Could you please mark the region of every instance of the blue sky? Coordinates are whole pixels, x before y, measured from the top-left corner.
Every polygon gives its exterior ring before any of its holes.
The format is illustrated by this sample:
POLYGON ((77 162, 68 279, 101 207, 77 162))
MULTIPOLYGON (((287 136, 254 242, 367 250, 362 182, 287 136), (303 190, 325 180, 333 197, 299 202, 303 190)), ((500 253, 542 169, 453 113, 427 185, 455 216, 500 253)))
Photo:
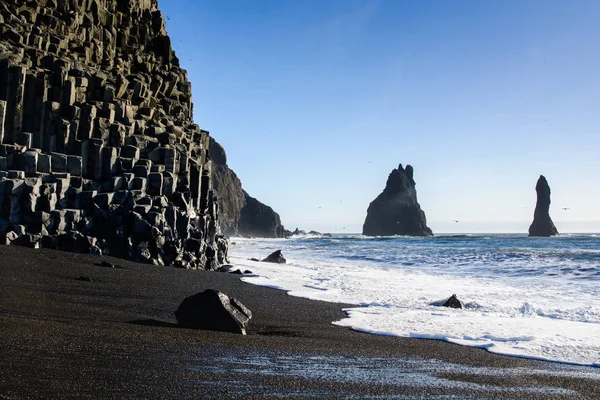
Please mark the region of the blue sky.
POLYGON ((250 194, 276 209, 286 227, 338 232, 360 232, 369 203, 383 190, 389 172, 400 163, 413 165, 420 203, 434 232, 527 232, 535 204, 535 182, 544 173, 552 189, 552 216, 560 232, 600 231, 600 2, 596 1, 364 0, 199 0, 159 0, 159 7, 168 18, 166 26, 175 50, 192 83, 195 120, 226 148, 229 164, 250 194))

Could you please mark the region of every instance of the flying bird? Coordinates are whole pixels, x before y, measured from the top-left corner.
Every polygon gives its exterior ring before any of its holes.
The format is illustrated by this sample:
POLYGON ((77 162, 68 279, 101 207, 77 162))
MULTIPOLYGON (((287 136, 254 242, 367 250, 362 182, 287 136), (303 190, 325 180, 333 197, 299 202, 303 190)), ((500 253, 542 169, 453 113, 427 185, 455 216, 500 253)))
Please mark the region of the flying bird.
POLYGON ((167 18, 169 21, 171 19, 168 15, 167 18))
POLYGON ((454 220, 456 224, 457 222, 458 224, 459 220, 454 220))
POLYGON ((570 210, 570 208, 566 207, 564 207, 560 209, 564 210, 570 210))

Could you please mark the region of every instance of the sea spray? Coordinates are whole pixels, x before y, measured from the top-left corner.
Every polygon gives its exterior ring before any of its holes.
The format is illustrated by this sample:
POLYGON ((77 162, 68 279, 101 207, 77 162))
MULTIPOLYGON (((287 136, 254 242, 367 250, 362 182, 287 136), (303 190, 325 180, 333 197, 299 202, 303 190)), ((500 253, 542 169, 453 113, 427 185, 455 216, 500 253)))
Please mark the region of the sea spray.
POLYGON ((332 323, 370 333, 445 340, 453 343, 484 348, 495 353, 596 366, 600 363, 600 277, 600 239, 592 235, 568 235, 552 238, 528 238, 523 235, 489 235, 451 235, 428 238, 393 237, 367 238, 357 235, 335 235, 331 238, 307 237, 291 239, 235 239, 231 250, 232 262, 255 272, 258 276, 242 278, 245 282, 287 290, 291 295, 318 300, 356 304, 357 308, 347 309, 347 318, 332 323), (289 263, 284 266, 248 261, 250 257, 263 257, 277 249, 282 249, 289 263), (448 309, 432 305, 456 293, 466 306, 463 310, 448 309))

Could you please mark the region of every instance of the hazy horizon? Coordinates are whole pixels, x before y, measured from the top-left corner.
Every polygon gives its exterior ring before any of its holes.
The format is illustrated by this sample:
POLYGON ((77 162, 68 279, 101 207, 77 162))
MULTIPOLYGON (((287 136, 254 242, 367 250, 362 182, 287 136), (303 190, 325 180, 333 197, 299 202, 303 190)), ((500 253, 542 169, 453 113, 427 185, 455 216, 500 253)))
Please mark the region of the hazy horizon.
POLYGON ((286 228, 340 232, 351 227, 360 232, 369 203, 383 190, 389 172, 400 163, 414 165, 419 202, 434 233, 445 231, 527 232, 536 202, 535 185, 540 174, 546 176, 552 191, 551 215, 559 232, 600 232, 600 164, 597 160, 600 146, 600 55, 597 51, 597 39, 600 35, 600 2, 584 0, 573 3, 561 1, 395 1, 391 0, 307 1, 159 1, 167 22, 167 29, 182 67, 187 69, 193 89, 195 121, 225 147, 229 165, 241 180, 246 191, 278 212, 286 228))
MULTIPOLYGON (((523 224, 517 221, 513 222, 492 221, 488 223, 483 222, 475 223, 464 222, 462 228, 460 223, 453 225, 450 223, 444 224, 428 223, 434 234, 527 234, 530 223, 525 224, 525 229, 523 229, 523 224), (489 226, 499 227, 499 230, 488 230, 489 226), (455 229, 451 229, 454 225, 455 229)), ((329 226, 317 223, 312 224, 293 225, 285 225, 285 228, 292 231, 297 228, 306 231, 314 230, 321 233, 352 234, 362 234, 362 224, 348 224, 341 227, 333 227, 333 229, 329 226)), ((600 224, 600 221, 582 222, 568 222, 554 221, 560 235, 565 234, 600 234, 600 230, 592 230, 600 224)))

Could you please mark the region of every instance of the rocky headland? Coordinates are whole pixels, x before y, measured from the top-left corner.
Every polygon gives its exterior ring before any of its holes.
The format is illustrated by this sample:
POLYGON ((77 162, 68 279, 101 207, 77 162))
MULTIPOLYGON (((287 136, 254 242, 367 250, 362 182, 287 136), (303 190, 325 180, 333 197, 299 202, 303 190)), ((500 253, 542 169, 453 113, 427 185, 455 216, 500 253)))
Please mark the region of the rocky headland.
POLYGON ((174 51, 156 0, 89 0, 25 2, 10 0, 0 3, 0 243, 49 248, 84 253, 103 253, 142 262, 191 268, 214 269, 227 260, 227 241, 218 233, 276 237, 283 231, 279 217, 273 210, 247 195, 233 172, 227 168, 224 150, 194 122, 191 85, 174 51))
POLYGON ((416 184, 413 178, 414 170, 410 164, 404 168, 401 164, 389 174, 386 186, 381 194, 369 204, 366 217, 363 227, 363 235, 374 236, 408 235, 413 236, 433 236, 431 229, 427 227, 425 214, 421 209, 417 199, 416 184))
POLYGON ((194 124, 191 85, 175 54, 156 0, 75 0, 33 2, 5 1, 0 4, 0 141, 0 229, 3 243, 81 252, 105 253, 138 261, 191 268, 213 269, 226 259, 226 242, 217 235, 218 206, 211 182, 212 164, 209 157, 209 134, 194 124))
POLYGON ((280 216, 271 208, 248 194, 242 187, 242 183, 235 173, 227 164, 227 157, 224 148, 215 140, 211 136, 209 148, 213 164, 212 177, 214 190, 219 199, 219 223, 222 233, 227 236, 261 237, 272 238, 281 238, 286 236, 285 229, 281 222, 280 216))
POLYGON ((553 222, 549 214, 549 209, 551 202, 550 196, 551 192, 549 185, 546 179, 543 175, 540 175, 535 188, 537 195, 536 207, 534 213, 534 219, 529 228, 529 236, 548 237, 558 235, 558 231, 553 222))

